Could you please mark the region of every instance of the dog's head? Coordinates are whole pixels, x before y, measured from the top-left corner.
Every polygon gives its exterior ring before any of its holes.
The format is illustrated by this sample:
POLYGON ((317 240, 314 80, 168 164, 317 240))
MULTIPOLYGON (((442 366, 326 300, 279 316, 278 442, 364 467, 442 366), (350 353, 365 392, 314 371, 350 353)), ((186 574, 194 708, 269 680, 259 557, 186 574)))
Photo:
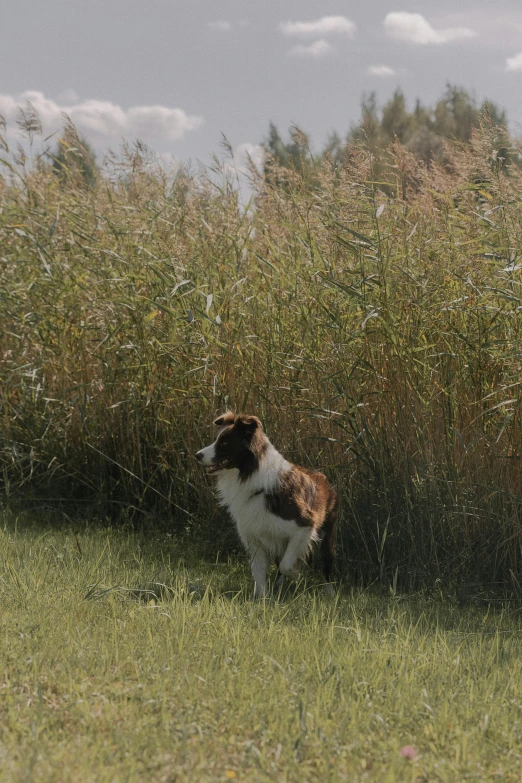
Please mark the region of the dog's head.
POLYGON ((196 457, 206 468, 208 474, 215 474, 225 470, 238 469, 241 475, 250 475, 257 467, 262 454, 266 447, 267 440, 263 433, 261 422, 256 416, 227 412, 215 420, 214 425, 221 427, 215 442, 197 452, 196 457))

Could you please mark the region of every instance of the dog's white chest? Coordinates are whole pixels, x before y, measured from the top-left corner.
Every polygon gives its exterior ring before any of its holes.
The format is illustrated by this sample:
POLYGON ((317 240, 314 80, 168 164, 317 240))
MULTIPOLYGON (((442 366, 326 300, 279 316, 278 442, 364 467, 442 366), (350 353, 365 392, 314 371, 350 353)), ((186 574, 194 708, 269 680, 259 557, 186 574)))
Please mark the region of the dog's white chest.
POLYGON ((294 520, 284 520, 270 512, 267 508, 265 493, 271 491, 276 484, 274 477, 256 474, 254 478, 245 482, 240 482, 236 471, 230 471, 222 472, 218 479, 218 490, 222 505, 226 506, 236 524, 241 540, 248 549, 253 543, 257 542, 275 555, 279 555, 283 552, 288 541, 298 527, 294 520))

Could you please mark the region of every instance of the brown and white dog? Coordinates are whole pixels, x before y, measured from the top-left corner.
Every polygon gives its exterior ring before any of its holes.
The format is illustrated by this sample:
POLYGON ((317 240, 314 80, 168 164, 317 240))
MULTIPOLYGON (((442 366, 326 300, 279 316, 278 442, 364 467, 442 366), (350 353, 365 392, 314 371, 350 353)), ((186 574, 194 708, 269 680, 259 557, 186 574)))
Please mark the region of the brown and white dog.
POLYGON ((296 577, 313 544, 322 537, 321 549, 324 575, 329 588, 335 551, 334 541, 337 512, 336 495, 324 475, 289 463, 275 448, 264 434, 260 420, 254 416, 227 412, 213 422, 221 428, 214 443, 196 453, 196 457, 207 469, 207 473, 216 476, 221 505, 227 507, 236 524, 240 538, 249 555, 255 584, 255 595, 262 598, 266 593, 266 573, 270 561, 279 561, 280 580, 285 576, 296 577))

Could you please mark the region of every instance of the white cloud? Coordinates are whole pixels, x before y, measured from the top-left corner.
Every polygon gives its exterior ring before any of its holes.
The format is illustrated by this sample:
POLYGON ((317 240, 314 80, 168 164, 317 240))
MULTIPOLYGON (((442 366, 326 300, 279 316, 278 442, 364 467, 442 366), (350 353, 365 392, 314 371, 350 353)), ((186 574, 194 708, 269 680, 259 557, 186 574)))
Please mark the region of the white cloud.
POLYGON ((57 96, 57 101, 61 103, 65 103, 70 104, 79 102, 79 97, 73 88, 68 88, 63 91, 57 96))
POLYGON ((184 110, 157 105, 134 106, 126 110, 111 102, 96 100, 74 101, 70 103, 59 103, 48 98, 40 91, 26 91, 16 96, 0 93, 0 112, 9 123, 14 123, 20 108, 24 108, 28 100, 33 105, 39 115, 45 130, 56 130, 63 125, 63 112, 69 116, 80 132, 85 133, 89 139, 101 143, 106 143, 110 140, 125 137, 140 137, 145 141, 150 138, 170 142, 180 140, 188 131, 195 130, 203 124, 203 118, 187 114, 184 110))
POLYGON ((466 27, 435 29, 421 14, 405 12, 391 12, 384 18, 384 27, 389 37, 399 40, 422 45, 437 44, 443 44, 455 40, 470 38, 475 36, 476 32, 466 27))
POLYGON ((232 25, 229 21, 221 20, 216 21, 208 22, 208 27, 215 30, 225 32, 231 30, 232 25))
POLYGON ((265 154, 264 146, 247 142, 237 146, 233 151, 232 157, 224 163, 223 172, 230 177, 237 184, 240 200, 240 204, 244 207, 249 203, 254 191, 254 181, 256 177, 256 170, 258 175, 262 173, 265 154))
POLYGON ((506 71, 513 72, 522 71, 522 51, 516 55, 506 59, 506 71))
POLYGON ((320 39, 309 45, 297 45, 290 49, 288 53, 289 55, 294 56, 320 58, 328 55, 334 52, 334 48, 324 39, 320 39))
POLYGON ((299 21, 295 22, 290 21, 279 23, 279 29, 285 36, 294 36, 306 38, 336 34, 342 34, 352 37, 356 30, 356 26, 351 20, 344 16, 325 16, 316 20, 308 22, 299 21))
POLYGON ((234 152, 234 159, 238 170, 245 172, 249 170, 251 162, 259 171, 261 169, 263 162, 265 153, 263 145, 248 143, 249 142, 238 145, 234 152))
POLYGON ((368 68, 368 71, 371 75, 381 77, 390 77, 395 75, 396 71, 392 68, 388 66, 384 65, 373 65, 368 68))
MULTIPOLYGON (((521 45, 522 21, 522 3, 488 3, 481 7, 482 4, 478 2, 474 4, 453 2, 451 10, 448 8, 446 13, 437 13, 438 27, 449 28, 467 27, 473 29, 481 39, 481 48, 500 51, 502 56, 507 56, 503 53, 512 49, 516 52, 520 51, 521 45), (467 5, 467 9, 458 11, 455 6, 467 5)), ((433 3, 433 8, 438 4, 433 3)))

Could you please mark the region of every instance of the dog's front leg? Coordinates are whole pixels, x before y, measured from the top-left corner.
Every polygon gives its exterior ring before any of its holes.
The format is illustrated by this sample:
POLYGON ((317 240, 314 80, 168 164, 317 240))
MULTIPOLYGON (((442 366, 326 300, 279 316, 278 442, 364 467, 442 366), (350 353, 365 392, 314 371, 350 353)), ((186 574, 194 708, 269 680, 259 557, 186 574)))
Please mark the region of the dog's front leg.
POLYGON ((254 589, 256 598, 263 598, 266 594, 266 576, 268 564, 268 558, 266 553, 261 547, 257 546, 254 548, 249 548, 252 575, 254 579, 254 589))
POLYGON ((275 593, 277 593, 281 592, 284 586, 285 582, 285 578, 283 574, 279 573, 275 583, 275 593))
POLYGON ((279 573, 292 579, 297 579, 302 565, 306 558, 309 549, 312 532, 309 528, 300 528, 290 539, 283 557, 279 566, 279 573))

